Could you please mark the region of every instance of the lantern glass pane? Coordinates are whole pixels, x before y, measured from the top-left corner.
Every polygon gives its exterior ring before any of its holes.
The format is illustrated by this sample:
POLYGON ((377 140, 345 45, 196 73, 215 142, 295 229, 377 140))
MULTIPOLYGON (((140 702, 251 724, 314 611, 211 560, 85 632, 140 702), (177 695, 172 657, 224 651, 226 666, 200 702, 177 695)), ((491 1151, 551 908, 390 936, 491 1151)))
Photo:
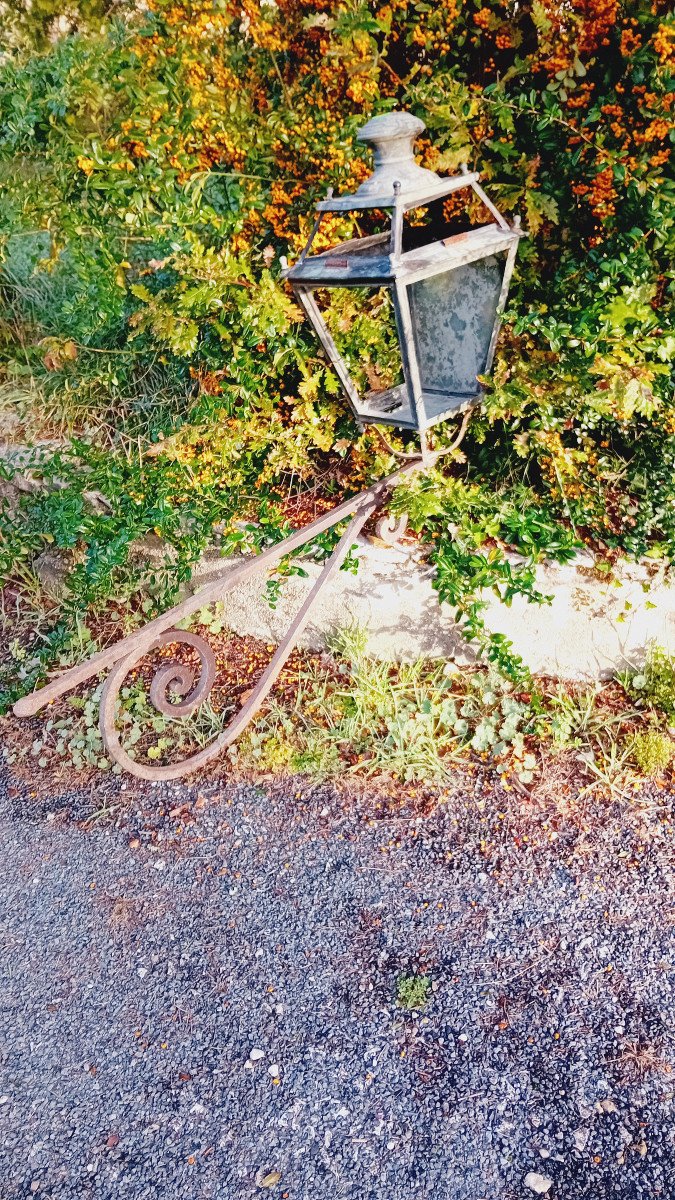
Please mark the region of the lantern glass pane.
POLYGON ((369 287, 317 289, 315 296, 329 331, 361 395, 374 397, 395 387, 403 381, 402 365, 395 314, 390 289, 369 287))
POLYGON ((488 365, 488 356, 504 274, 504 259, 502 255, 494 255, 411 284, 410 299, 418 364, 423 391, 456 396, 475 396, 480 388, 476 377, 484 372, 488 365))

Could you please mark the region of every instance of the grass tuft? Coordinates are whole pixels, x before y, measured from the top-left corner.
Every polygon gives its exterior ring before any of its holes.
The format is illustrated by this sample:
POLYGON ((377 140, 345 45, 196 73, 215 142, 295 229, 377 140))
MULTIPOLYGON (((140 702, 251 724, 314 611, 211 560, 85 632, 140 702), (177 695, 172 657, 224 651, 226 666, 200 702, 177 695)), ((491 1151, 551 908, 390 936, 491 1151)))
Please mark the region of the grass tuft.
POLYGON ((635 734, 631 743, 631 754, 639 769, 642 774, 649 777, 658 776, 668 767, 675 756, 675 745, 669 737, 655 730, 635 734))

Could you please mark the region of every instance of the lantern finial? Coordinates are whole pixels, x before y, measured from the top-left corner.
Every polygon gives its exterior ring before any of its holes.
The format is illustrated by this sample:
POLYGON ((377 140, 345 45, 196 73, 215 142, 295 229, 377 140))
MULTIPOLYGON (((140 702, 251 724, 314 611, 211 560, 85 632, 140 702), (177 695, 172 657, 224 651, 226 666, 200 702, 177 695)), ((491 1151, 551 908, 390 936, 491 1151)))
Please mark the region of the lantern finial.
POLYGON ((393 112, 374 116, 357 134, 357 139, 372 147, 374 154, 374 172, 356 191, 355 200, 378 196, 392 196, 395 182, 399 182, 402 195, 438 185, 440 181, 437 173, 421 167, 414 161, 413 142, 426 128, 423 121, 409 113, 401 112, 393 112))

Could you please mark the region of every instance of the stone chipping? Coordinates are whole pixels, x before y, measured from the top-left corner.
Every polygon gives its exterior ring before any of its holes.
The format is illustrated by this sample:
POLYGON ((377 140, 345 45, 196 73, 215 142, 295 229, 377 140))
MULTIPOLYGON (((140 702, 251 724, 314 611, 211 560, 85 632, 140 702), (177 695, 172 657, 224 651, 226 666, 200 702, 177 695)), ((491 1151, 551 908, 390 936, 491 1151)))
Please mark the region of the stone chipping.
POLYGON ((673 914, 671 795, 656 793, 641 832, 608 802, 598 836, 571 821, 528 841, 518 826, 512 797, 479 774, 424 803, 382 804, 367 790, 354 798, 296 780, 253 786, 226 782, 146 786, 110 777, 37 795, 28 783, 3 777, 0 802, 3 866, 0 889, 2 1039, 0 1045, 0 1195, 6 1200, 36 1196, 48 1200, 245 1200, 267 1194, 292 1200, 509 1200, 541 1194, 553 1200, 637 1200, 675 1197, 673 914), (430 1000, 417 1013, 397 1006, 397 982, 412 973, 431 979, 430 1000))

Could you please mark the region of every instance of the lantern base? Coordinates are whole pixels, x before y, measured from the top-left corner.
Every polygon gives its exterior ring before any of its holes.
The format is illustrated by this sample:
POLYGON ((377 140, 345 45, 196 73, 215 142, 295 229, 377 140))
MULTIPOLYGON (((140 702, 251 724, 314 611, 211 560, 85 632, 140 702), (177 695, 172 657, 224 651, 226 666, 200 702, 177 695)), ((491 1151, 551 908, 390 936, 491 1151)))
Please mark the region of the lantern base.
POLYGON ((386 390, 370 392, 362 399, 358 415, 361 422, 384 424, 405 429, 424 429, 464 412, 475 405, 480 396, 479 391, 472 395, 423 391, 421 399, 421 406, 423 410, 423 421, 419 420, 413 401, 406 384, 402 383, 386 390))

